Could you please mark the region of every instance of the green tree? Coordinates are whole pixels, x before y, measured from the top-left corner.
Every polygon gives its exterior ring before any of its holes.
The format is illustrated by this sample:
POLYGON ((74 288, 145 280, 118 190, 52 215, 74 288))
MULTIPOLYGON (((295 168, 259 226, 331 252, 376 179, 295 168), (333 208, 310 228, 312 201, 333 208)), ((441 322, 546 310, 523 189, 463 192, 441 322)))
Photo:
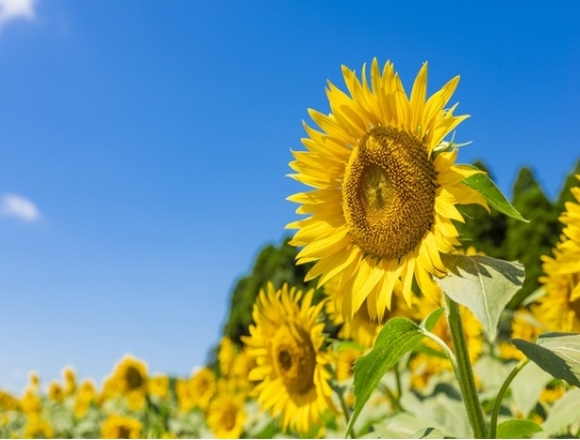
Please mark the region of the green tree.
POLYGON ((540 257, 544 255, 550 255, 553 247, 558 239, 560 229, 557 218, 559 214, 555 205, 548 199, 535 178, 532 170, 523 166, 520 170, 513 188, 513 205, 530 223, 525 223, 511 218, 507 218, 508 229, 504 246, 506 259, 511 261, 516 259, 525 265, 526 277, 521 290, 513 298, 508 307, 515 308, 519 303, 540 286, 538 279, 542 274, 542 263, 540 257))

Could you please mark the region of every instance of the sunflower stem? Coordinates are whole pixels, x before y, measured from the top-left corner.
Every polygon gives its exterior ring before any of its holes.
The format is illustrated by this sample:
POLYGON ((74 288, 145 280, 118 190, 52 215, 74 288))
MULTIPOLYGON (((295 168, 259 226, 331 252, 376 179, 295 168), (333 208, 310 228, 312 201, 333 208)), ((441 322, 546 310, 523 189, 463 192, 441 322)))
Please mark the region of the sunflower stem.
MULTIPOLYGON (((343 392, 337 392, 342 409, 345 419, 347 425, 347 427, 350 420, 351 413, 350 409, 346 403, 343 392)), ((353 439, 357 438, 353 427, 350 431, 350 437, 353 439)))
POLYGON ((455 375, 458 381, 465 405, 469 421, 475 438, 487 438, 487 429, 476 387, 471 363, 467 346, 467 342, 459 310, 459 305, 446 295, 444 295, 449 329, 456 357, 456 362, 454 365, 455 375))
POLYGON ((511 383, 515 377, 529 362, 529 358, 523 358, 510 373, 502 385, 495 400, 491 415, 491 422, 490 427, 489 438, 495 438, 497 430, 497 420, 499 412, 503 398, 511 383))

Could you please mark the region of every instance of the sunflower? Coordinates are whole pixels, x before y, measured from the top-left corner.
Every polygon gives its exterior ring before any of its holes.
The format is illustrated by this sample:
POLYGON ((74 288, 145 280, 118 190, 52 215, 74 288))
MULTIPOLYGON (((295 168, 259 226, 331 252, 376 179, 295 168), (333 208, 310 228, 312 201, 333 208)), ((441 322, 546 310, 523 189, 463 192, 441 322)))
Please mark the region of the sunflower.
POLYGON ((100 434, 102 438, 119 439, 123 438, 128 439, 135 439, 141 437, 142 423, 135 419, 115 414, 111 414, 104 421, 102 425, 100 434))
MULTIPOLYGON (((571 192, 576 202, 565 202, 566 211, 562 214, 559 219, 565 226, 562 233, 563 237, 558 247, 563 253, 561 264, 561 271, 565 273, 575 273, 580 272, 580 187, 572 187, 571 192)), ((580 174, 577 174, 575 177, 580 180, 580 174)))
POLYGON ((397 282, 394 288, 389 312, 384 315, 381 320, 377 317, 371 317, 366 299, 361 306, 354 314, 352 318, 344 319, 342 313, 338 312, 340 305, 344 299, 344 292, 339 290, 337 280, 333 279, 328 282, 325 286, 325 292, 329 299, 325 307, 327 313, 332 323, 336 326, 341 326, 337 336, 341 339, 352 340, 364 348, 371 348, 374 344, 376 337, 383 326, 389 319, 400 316, 410 318, 412 317, 412 312, 405 302, 401 292, 401 283, 397 282))
POLYGON ((52 438, 54 435, 54 430, 50 423, 46 419, 41 418, 38 414, 34 413, 27 416, 27 423, 24 428, 24 438, 52 438))
POLYGON ((220 372, 222 376, 228 375, 233 365, 235 356, 236 355, 235 350, 234 344, 230 338, 226 336, 223 336, 220 341, 218 355, 218 360, 220 368, 220 372))
POLYGON ((48 392, 48 397, 51 401, 55 402, 60 403, 64 400, 65 396, 65 393, 62 386, 57 382, 56 381, 52 381, 49 385, 48 392))
POLYGON ((370 317, 382 319, 386 309, 390 308, 393 288, 397 280, 401 280, 406 301, 410 305, 412 295, 411 286, 414 277, 425 295, 434 300, 438 293, 431 275, 441 276, 447 272, 439 253, 450 253, 459 245, 458 234, 452 220, 463 222, 463 217, 456 208, 457 204, 477 203, 489 209, 485 200, 479 193, 462 183, 463 179, 480 172, 468 166, 454 165, 458 150, 442 140, 467 116, 453 116, 454 107, 444 109, 458 83, 459 77, 452 78, 443 88, 426 100, 427 64, 423 65, 415 80, 410 97, 406 95, 402 84, 391 63, 387 62, 381 73, 376 59, 372 61, 370 85, 363 65, 361 82, 354 72, 343 66, 342 71, 350 96, 329 82, 327 94, 332 112, 328 116, 313 110, 308 112, 322 132, 305 125, 309 137, 301 140, 308 151, 293 152, 295 160, 289 166, 297 173, 290 176, 315 190, 293 195, 287 199, 302 205, 295 212, 311 216, 289 224, 286 228, 298 230, 290 243, 302 248, 297 257, 298 264, 317 261, 307 275, 307 280, 320 276, 319 287, 331 279, 337 279, 341 290, 346 292, 341 314, 352 317, 366 299, 370 317))
POLYGON ((553 249, 554 257, 542 256, 544 275, 539 278, 540 283, 542 284, 546 294, 538 300, 538 312, 544 322, 550 331, 569 332, 580 333, 580 269, 574 273, 563 269, 570 260, 565 253, 560 252, 558 248, 553 249))
POLYGON ((176 393, 179 405, 180 411, 188 411, 196 407, 202 410, 206 410, 212 397, 214 396, 216 388, 216 382, 215 373, 208 367, 204 367, 195 371, 189 379, 179 379, 176 384, 176 393))
POLYGON ((65 367, 62 372, 63 377, 65 385, 63 390, 65 395, 71 395, 75 393, 77 386, 76 375, 72 367, 65 367))
POLYGON ((324 302, 312 306, 313 288, 304 295, 295 288, 290 288, 285 284, 279 291, 269 282, 266 291, 261 290, 253 309, 253 319, 255 324, 250 325, 250 337, 242 337, 249 354, 256 358, 256 366, 250 373, 249 379, 259 381, 253 390, 262 409, 270 412, 275 417, 280 414, 283 431, 294 429, 301 433, 307 433, 312 428, 320 425, 321 415, 327 410, 336 411, 331 399, 330 374, 326 367, 332 362, 330 355, 322 350, 324 339, 323 331, 324 323, 318 321, 324 302))
POLYGON ((17 410, 19 407, 19 403, 17 398, 11 394, 5 391, 0 390, 0 412, 5 411, 17 410))
POLYGON ((240 438, 246 418, 246 414, 244 410, 244 404, 245 402, 244 395, 236 393, 227 384, 224 386, 218 386, 219 392, 212 400, 208 408, 207 423, 209 427, 213 432, 216 438, 240 438))
POLYGON ((117 382, 120 389, 121 393, 125 394, 136 391, 144 393, 146 392, 148 375, 146 363, 130 355, 126 355, 117 365, 114 371, 113 376, 117 382))

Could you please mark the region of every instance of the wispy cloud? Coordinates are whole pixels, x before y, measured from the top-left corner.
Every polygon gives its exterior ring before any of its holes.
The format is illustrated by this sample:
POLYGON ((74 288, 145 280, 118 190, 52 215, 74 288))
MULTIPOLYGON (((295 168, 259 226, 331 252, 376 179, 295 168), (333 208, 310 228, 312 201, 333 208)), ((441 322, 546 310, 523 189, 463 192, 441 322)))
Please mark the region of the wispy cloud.
POLYGON ((14 217, 24 221, 31 222, 40 219, 40 211, 33 202, 21 196, 14 194, 4 193, 0 198, 0 217, 14 217))
POLYGON ((35 15, 34 6, 37 0, 0 0, 0 28, 7 22, 15 19, 22 18, 30 20, 34 19, 35 15))

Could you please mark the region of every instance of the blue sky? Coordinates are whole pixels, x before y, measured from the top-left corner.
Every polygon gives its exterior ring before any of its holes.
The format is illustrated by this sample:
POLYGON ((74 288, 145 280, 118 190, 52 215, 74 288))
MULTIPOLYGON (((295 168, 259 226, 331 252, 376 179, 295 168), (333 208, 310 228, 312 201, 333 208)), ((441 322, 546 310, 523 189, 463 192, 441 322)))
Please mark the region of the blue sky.
POLYGON ((0 387, 20 393, 30 371, 37 370, 45 383, 60 376, 61 368, 72 364, 80 377, 92 377, 99 383, 126 352, 146 360, 151 372, 185 375, 206 361, 208 350, 218 339, 228 311, 230 293, 237 279, 249 270, 260 247, 283 239, 285 225, 296 218, 294 206, 284 198, 304 188, 286 177, 292 149, 301 149, 302 120, 308 120, 307 108, 329 111, 324 90, 327 78, 342 88, 341 63, 357 70, 377 56, 381 64, 391 59, 408 89, 424 60, 429 62, 429 94, 458 73, 462 78, 452 102, 461 102, 456 113, 472 116, 457 129, 456 140, 473 142, 459 153, 460 163, 481 159, 489 166, 498 185, 509 195, 518 169, 530 165, 548 195, 554 198, 580 155, 580 2, 484 2, 468 4, 464 2, 246 1, 130 1, 0 0, 0 348, 0 387))

